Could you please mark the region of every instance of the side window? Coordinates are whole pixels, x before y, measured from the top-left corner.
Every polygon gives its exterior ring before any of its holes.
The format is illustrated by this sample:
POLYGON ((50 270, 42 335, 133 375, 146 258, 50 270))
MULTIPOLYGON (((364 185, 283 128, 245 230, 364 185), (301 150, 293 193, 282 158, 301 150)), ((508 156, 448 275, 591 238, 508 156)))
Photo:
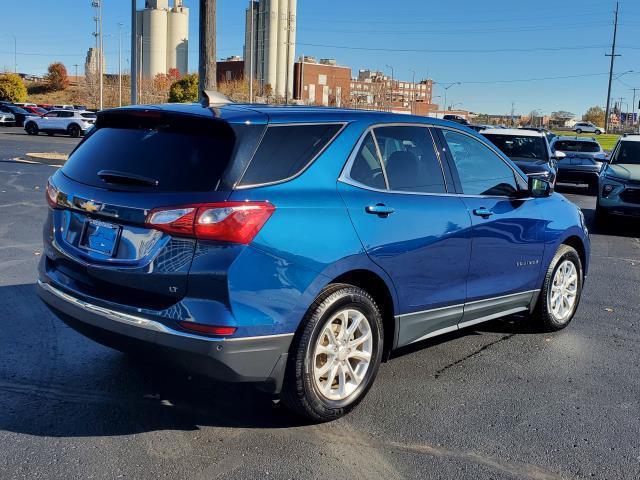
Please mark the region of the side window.
POLYGON ((58 112, 54 111, 50 111, 44 116, 50 117, 48 118, 53 118, 58 117, 58 112))
POLYGON ((312 125, 285 125, 281 126, 273 125, 268 127, 258 148, 240 182, 241 186, 261 184, 282 181, 298 174, 322 151, 341 128, 341 124, 316 124, 312 125))
POLYGON ((435 151, 431 135, 426 127, 414 126, 390 126, 375 128, 374 133, 379 146, 389 185, 390 190, 429 193, 445 193, 446 189, 442 169, 435 151))
POLYGON ((386 186, 380 161, 372 135, 370 131, 365 138, 355 158, 349 174, 350 178, 364 185, 378 189, 386 189, 386 186))
POLYGON ((455 164, 464 194, 477 195, 511 196, 519 189, 516 181, 514 171, 498 156, 486 146, 477 140, 467 135, 450 130, 442 130, 455 164))

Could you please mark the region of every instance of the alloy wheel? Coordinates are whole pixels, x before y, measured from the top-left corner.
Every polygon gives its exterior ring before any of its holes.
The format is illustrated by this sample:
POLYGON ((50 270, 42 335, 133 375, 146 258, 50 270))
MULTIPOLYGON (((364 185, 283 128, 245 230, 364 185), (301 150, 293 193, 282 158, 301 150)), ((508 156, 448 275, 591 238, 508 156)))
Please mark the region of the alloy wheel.
POLYGON ((548 306, 549 310, 557 322, 564 323, 570 319, 576 304, 579 284, 578 272, 574 263, 569 260, 565 260, 557 268, 552 281, 551 287, 548 292, 548 306))
POLYGON ((371 363, 374 343, 370 323, 364 314, 354 309, 344 309, 333 315, 322 328, 315 345, 312 358, 313 364, 313 378, 318 392, 327 399, 336 401, 343 400, 353 394, 363 381, 371 363))

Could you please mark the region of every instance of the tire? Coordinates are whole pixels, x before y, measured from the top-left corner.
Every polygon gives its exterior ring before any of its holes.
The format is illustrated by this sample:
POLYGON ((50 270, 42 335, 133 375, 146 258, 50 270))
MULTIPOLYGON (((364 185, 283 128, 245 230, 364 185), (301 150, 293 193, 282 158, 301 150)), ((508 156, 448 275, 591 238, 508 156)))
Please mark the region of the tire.
POLYGON ((579 128, 574 131, 578 134, 581 134, 582 133, 582 129, 579 128))
POLYGON ((600 135, 602 132, 599 130, 595 130, 595 134, 598 135, 600 135))
POLYGON ((609 222, 610 218, 608 213, 600 206, 599 202, 596 203, 595 216, 595 222, 597 226, 602 226, 600 227, 606 226, 609 222))
POLYGON ((48 136, 54 136, 55 134, 55 132, 51 131, 47 132, 46 132, 48 136))
MULTIPOLYGON (((583 270, 580 258, 576 250, 570 246, 562 244, 558 249, 546 273, 538 301, 533 313, 533 321, 542 331, 549 332, 564 329, 571 321, 579 305, 583 283, 583 270), (568 272, 568 265, 572 266, 574 273, 567 275, 570 280, 575 273, 575 281, 561 285, 563 288, 574 285, 574 288, 566 288, 569 292, 573 290, 573 303, 567 304, 562 303, 562 307, 554 308, 558 301, 553 302, 552 295, 558 291, 552 287, 559 282, 562 275, 559 271, 564 268, 564 272, 568 272), (559 313, 564 311, 563 316, 559 313)), ((561 293, 560 303, 566 298, 561 293)))
POLYGON ((81 130, 79 126, 75 124, 71 124, 67 129, 68 134, 73 138, 77 138, 81 135, 81 130))
POLYGON ((363 399, 375 379, 383 355, 383 326, 381 313, 373 298, 363 289, 347 284, 333 284, 324 289, 309 308, 293 341, 289 354, 281 398, 284 404, 296 413, 316 421, 324 422, 336 419, 348 413, 363 399), (352 328, 359 317, 358 326, 349 339, 362 342, 351 348, 341 335, 345 312, 347 326, 352 328), (342 346, 331 348, 330 334, 337 342, 342 341, 342 346), (359 357, 370 353, 369 362, 359 357), (325 353, 319 350, 333 351, 337 353, 325 353), (323 368, 329 369, 323 374, 323 368))
POLYGON ((25 131, 26 131, 28 135, 38 135, 39 129, 37 125, 33 122, 28 122, 25 127, 25 131))

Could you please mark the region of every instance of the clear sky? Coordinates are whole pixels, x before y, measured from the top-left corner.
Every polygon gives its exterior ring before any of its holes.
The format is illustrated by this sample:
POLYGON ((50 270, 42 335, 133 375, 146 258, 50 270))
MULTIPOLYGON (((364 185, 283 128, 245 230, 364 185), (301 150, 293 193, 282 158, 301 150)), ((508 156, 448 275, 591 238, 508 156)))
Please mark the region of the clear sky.
MULTIPOLYGON (((610 48, 614 2, 609 0, 495 0, 488 2, 465 0, 436 1, 432 0, 298 0, 297 53, 323 58, 333 58, 343 65, 351 66, 354 76, 359 68, 380 69, 390 74, 393 65, 395 78, 411 80, 414 70, 417 78, 430 77, 440 83, 463 82, 448 89, 448 103, 477 112, 502 113, 509 112, 513 101, 517 113, 527 113, 535 109, 547 113, 564 109, 581 115, 589 106, 605 104, 609 58, 604 56, 610 48)), ((77 63, 82 72, 87 49, 94 44, 91 0, 2 0, 0 19, 0 68, 13 69, 14 35, 17 43, 18 71, 42 74, 50 62, 58 60, 66 64, 71 75, 77 63)), ((620 4, 619 49, 615 73, 634 71, 614 81, 612 97, 625 97, 623 104, 632 100, 631 87, 640 87, 640 0, 621 0, 620 4)), ((117 72, 118 23, 123 22, 123 68, 128 69, 130 0, 103 0, 105 39, 107 71, 117 72)), ((235 54, 241 55, 244 37, 244 11, 248 0, 218 0, 218 56, 223 57, 235 54)), ((198 0, 184 0, 190 10, 190 70, 197 70, 198 0)), ((442 95, 442 87, 435 86, 435 95, 442 95)))

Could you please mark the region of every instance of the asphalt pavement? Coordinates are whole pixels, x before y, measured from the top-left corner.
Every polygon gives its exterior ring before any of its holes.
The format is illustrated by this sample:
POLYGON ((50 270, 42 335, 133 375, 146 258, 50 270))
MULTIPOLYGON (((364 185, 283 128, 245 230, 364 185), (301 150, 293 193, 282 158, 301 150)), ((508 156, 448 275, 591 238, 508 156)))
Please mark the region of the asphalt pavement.
MULTIPOLYGON (((577 316, 567 330, 549 335, 531 332, 524 318, 505 318, 426 342, 400 352, 382 367, 371 392, 351 415, 329 424, 311 426, 249 387, 217 383, 170 370, 150 359, 129 357, 83 338, 49 313, 35 295, 36 265, 42 253, 41 226, 46 210, 43 186, 56 167, 10 161, 29 151, 69 153, 78 140, 61 137, 26 137, 17 129, 0 130, 0 478, 58 479, 79 478, 225 478, 536 479, 640 479, 640 234, 628 222, 593 232, 591 268, 577 316)), ((584 188, 562 188, 567 196, 582 207, 591 225, 595 200, 584 188)))

